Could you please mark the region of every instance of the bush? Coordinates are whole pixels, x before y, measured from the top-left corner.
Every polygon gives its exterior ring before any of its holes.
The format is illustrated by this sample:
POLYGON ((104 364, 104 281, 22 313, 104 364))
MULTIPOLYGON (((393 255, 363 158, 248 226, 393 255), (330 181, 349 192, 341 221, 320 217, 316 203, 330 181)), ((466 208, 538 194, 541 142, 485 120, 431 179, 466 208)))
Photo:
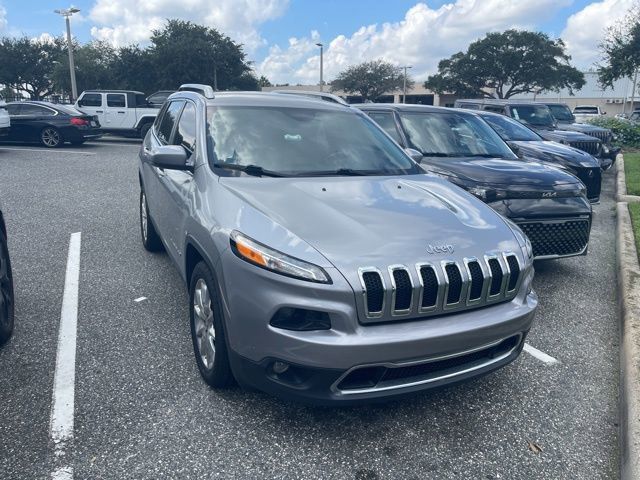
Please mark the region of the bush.
POLYGON ((605 128, 607 128, 611 130, 617 138, 613 142, 615 145, 623 147, 640 148, 640 124, 614 118, 600 118, 589 119, 588 123, 605 128))

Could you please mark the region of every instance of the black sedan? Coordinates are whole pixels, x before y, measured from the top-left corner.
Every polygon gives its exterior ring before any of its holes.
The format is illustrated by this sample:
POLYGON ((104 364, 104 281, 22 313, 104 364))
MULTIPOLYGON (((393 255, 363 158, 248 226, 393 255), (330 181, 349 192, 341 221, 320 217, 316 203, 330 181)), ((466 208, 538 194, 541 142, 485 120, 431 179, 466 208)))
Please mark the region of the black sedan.
POLYGON ((544 140, 540 135, 514 119, 502 115, 484 111, 474 111, 483 119, 500 135, 503 140, 509 144, 516 153, 524 159, 547 163, 571 172, 583 182, 587 190, 587 198, 593 203, 598 202, 600 197, 602 173, 601 172, 600 161, 591 155, 579 149, 553 142, 544 140))
POLYGON ((6 106, 9 113, 11 123, 9 135, 3 139, 14 142, 35 142, 50 148, 62 146, 66 142, 76 145, 83 144, 87 139, 99 138, 102 134, 97 116, 86 115, 69 105, 62 105, 39 101, 10 102, 6 106))
POLYGON ((587 254, 593 208, 586 197, 585 187, 575 175, 546 163, 528 162, 518 158, 494 130, 476 114, 466 111, 418 105, 388 104, 364 104, 357 107, 365 112, 429 172, 447 179, 481 199, 499 213, 519 226, 531 241, 535 258, 539 260, 587 254))
POLYGON ((14 322, 14 297, 12 272, 7 243, 7 234, 3 216, 0 210, 0 345, 6 342, 9 338, 13 330, 14 322))

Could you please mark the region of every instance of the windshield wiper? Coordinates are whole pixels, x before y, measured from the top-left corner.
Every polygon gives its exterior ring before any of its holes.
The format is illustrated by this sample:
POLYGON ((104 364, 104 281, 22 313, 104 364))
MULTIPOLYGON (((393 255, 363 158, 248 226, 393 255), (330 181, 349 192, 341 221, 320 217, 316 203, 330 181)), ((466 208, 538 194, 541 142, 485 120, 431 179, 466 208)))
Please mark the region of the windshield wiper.
POLYGON ((349 168, 339 168, 341 169, 322 171, 314 171, 304 172, 304 175, 313 176, 361 176, 374 175, 380 172, 361 170, 356 170, 349 168))
POLYGON ((276 171, 266 170, 259 166, 252 164, 246 165, 234 164, 219 162, 215 162, 212 166, 219 168, 231 170, 235 170, 240 171, 252 176, 264 177, 287 177, 288 175, 276 171))
POLYGON ((422 155, 428 157, 453 157, 460 156, 460 155, 448 153, 440 152, 421 152, 422 155))
POLYGON ((463 156, 469 157, 473 157, 490 158, 502 158, 505 156, 504 155, 496 153, 497 154, 485 153, 487 154, 477 153, 475 154, 467 154, 463 156))

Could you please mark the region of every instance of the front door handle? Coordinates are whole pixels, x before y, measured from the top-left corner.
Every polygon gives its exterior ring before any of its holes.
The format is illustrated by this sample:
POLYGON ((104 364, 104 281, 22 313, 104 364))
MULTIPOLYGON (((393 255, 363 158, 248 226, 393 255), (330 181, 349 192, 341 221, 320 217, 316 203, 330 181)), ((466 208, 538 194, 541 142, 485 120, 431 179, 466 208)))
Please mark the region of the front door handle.
POLYGON ((125 114, 125 111, 119 111, 116 113, 121 114, 125 114))
POLYGON ((104 111, 102 110, 96 110, 96 113, 104 113, 104 111))

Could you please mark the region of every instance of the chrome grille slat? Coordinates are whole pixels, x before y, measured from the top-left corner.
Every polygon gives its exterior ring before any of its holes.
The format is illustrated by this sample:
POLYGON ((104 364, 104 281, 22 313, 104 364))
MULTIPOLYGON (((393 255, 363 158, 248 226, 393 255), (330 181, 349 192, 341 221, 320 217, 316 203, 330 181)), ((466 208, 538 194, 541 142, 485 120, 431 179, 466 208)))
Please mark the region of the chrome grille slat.
POLYGON ((380 269, 375 267, 366 267, 358 269, 362 290, 362 305, 366 319, 373 321, 383 321, 392 320, 396 317, 428 316, 476 307, 512 299, 518 292, 523 279, 527 274, 519 255, 510 251, 486 254, 483 258, 467 257, 463 261, 443 260, 438 263, 423 262, 415 264, 415 268, 409 268, 403 264, 391 265, 380 269))

